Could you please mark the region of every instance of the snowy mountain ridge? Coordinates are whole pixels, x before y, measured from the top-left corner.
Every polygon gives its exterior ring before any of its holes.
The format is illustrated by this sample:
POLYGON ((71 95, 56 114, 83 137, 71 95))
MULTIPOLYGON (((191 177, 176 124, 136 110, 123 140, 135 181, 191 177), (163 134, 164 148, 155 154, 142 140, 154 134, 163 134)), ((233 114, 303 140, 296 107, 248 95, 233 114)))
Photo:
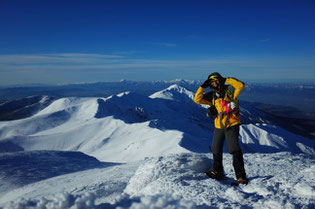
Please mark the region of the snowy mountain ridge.
MULTIPOLYGON (((157 208, 185 208, 232 207, 237 207, 243 204, 248 207, 264 208, 285 207, 302 207, 311 208, 314 204, 314 166, 315 146, 313 141, 291 133, 272 124, 272 120, 263 113, 250 106, 241 104, 241 118, 244 123, 240 130, 240 139, 251 184, 244 188, 234 189, 226 185, 207 179, 202 172, 210 168, 212 157, 209 150, 213 129, 211 119, 205 116, 206 109, 193 101, 194 93, 179 85, 175 84, 163 90, 148 96, 141 95, 130 91, 107 97, 82 98, 72 97, 58 99, 33 116, 19 120, 0 122, 0 162, 12 162, 7 164, 1 164, 0 182, 7 182, 0 185, 0 207, 16 208, 19 204, 24 209, 32 205, 36 208, 47 208, 51 205, 60 208, 80 207, 85 208, 149 208, 153 205, 157 208), (64 166, 79 166, 70 152, 79 152, 82 160, 92 163, 96 167, 80 166, 75 170, 64 170, 64 166), (31 163, 21 166, 16 161, 28 161, 33 157, 43 159, 50 168, 55 168, 57 172, 45 169, 44 163, 35 166, 31 163), (26 181, 35 169, 45 172, 33 177, 34 181, 26 181), (63 158, 57 157, 48 159, 43 156, 58 156, 60 151, 64 151, 63 158), (20 181, 22 183, 10 186, 8 182, 20 181), (11 176, 12 171, 25 174, 11 176), (292 191, 297 196, 292 196, 292 191)), ((226 174, 231 180, 234 176, 230 155, 225 153, 224 158, 226 174)))
MULTIPOLYGON (((205 109, 199 105, 193 102, 194 93, 178 85, 175 84, 164 90, 155 93, 148 97, 131 92, 122 93, 105 98, 78 98, 74 97, 58 99, 44 109, 33 116, 25 119, 0 123, 0 136, 1 142, 10 142, 27 150, 63 150, 80 151, 106 161, 125 162, 122 158, 128 161, 139 160, 145 157, 157 156, 161 153, 173 153, 174 149, 181 152, 192 151, 207 153, 213 129, 211 120, 205 116, 205 109), (111 157, 102 150, 110 149, 121 154, 115 157, 111 157), (151 144, 157 144, 156 151, 150 150, 151 144), (148 151, 148 156, 141 153, 138 158, 136 153, 148 151)), ((241 126, 241 139, 247 152, 260 152, 283 151, 305 152, 312 155, 315 153, 311 145, 311 141, 290 133, 280 128, 268 125, 263 113, 245 105, 241 110, 241 117, 248 123, 241 126)))

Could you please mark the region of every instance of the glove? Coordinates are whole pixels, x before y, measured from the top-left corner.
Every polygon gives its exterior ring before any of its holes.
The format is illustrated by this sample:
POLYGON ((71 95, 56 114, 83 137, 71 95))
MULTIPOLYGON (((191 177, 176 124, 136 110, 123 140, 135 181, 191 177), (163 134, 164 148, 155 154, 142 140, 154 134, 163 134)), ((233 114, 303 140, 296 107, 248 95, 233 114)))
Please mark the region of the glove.
POLYGON ((201 86, 202 88, 206 88, 210 86, 210 80, 206 80, 201 86))
POLYGON ((236 107, 236 103, 234 102, 230 102, 228 105, 229 109, 234 110, 236 107))
POLYGON ((207 117, 211 117, 212 118, 217 116, 218 112, 215 106, 213 106, 213 105, 209 107, 207 113, 206 112, 207 117))
POLYGON ((219 79, 220 83, 220 88, 224 87, 225 85, 226 78, 223 78, 223 77, 219 79))

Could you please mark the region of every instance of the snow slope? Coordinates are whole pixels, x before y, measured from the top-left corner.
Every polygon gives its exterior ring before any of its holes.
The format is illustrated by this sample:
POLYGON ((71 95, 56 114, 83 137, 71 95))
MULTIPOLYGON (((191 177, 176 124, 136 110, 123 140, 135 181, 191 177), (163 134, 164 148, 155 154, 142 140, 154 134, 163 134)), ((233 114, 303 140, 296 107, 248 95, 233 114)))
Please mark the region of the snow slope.
POLYGON ((114 163, 102 163, 93 157, 85 155, 79 152, 49 151, 28 151, 24 152, 0 153, 0 180, 2 184, 0 186, 1 193, 10 189, 22 187, 22 186, 36 182, 56 176, 99 167, 103 167, 106 165, 111 165, 114 163))
MULTIPOLYGON (((0 119, 1 121, 10 120, 14 120, 23 118, 28 117, 36 113, 50 104, 51 104, 54 99, 53 97, 45 96, 30 96, 25 98, 8 101, 0 102, 0 119)), ((12 95, 12 90, 11 93, 12 95)))
POLYGON ((233 187, 229 185, 234 175, 232 165, 231 158, 228 154, 224 154, 225 170, 229 179, 221 182, 209 179, 202 173, 208 168, 211 161, 211 154, 195 154, 191 153, 170 155, 162 157, 151 158, 131 163, 87 170, 70 174, 59 176, 20 188, 8 193, 0 198, 0 205, 5 205, 6 208, 125 208, 311 208, 315 207, 314 178, 315 170, 314 159, 304 154, 293 154, 286 152, 268 154, 245 154, 245 162, 250 182, 247 186, 233 187))
POLYGON ((168 88, 155 93, 148 97, 131 92, 125 92, 105 98, 64 98, 56 100, 44 109, 31 117, 13 121, 0 122, 0 207, 15 208, 117 208, 168 208, 250 207, 259 208, 312 208, 314 204, 314 166, 315 146, 314 141, 298 136, 273 125, 271 118, 250 106, 242 104, 241 115, 243 123, 240 130, 241 145, 245 153, 246 169, 251 182, 247 187, 232 188, 228 185, 233 179, 233 170, 230 154, 224 156, 225 170, 229 179, 224 182, 217 182, 206 178, 203 172, 210 168, 212 156, 209 152, 213 129, 211 120, 205 116, 206 109, 193 102, 194 93, 178 85, 173 85, 168 88))
POLYGON ((81 151, 85 153, 96 157, 101 160, 120 162, 125 162, 143 159, 144 156, 158 156, 162 153, 167 154, 181 152, 187 152, 187 149, 208 152, 207 147, 209 134, 208 125, 204 115, 204 121, 199 119, 199 115, 204 113, 204 110, 185 95, 178 95, 178 99, 170 100, 144 96, 129 92, 125 92, 108 98, 69 98, 59 99, 37 114, 29 118, 14 121, 4 122, 0 122, 0 136, 3 143, 9 141, 17 146, 21 147, 25 150, 62 150, 81 151), (201 137, 201 140, 195 137, 201 137))

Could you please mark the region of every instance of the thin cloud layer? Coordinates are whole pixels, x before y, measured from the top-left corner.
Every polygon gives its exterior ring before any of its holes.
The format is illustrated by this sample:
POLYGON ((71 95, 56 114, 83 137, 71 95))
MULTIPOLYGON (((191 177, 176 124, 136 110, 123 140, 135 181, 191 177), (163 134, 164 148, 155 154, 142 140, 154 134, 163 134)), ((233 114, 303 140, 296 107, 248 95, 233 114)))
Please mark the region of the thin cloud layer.
POLYGON ((220 72, 224 75, 238 77, 243 79, 271 79, 274 77, 281 77, 284 79, 306 79, 315 76, 313 70, 315 66, 315 62, 307 58, 299 58, 291 59, 284 57, 260 57, 238 56, 212 57, 195 60, 183 60, 146 59, 134 58, 120 55, 102 54, 72 53, 58 53, 54 54, 28 54, 6 55, 0 55, 0 80, 2 84, 28 83, 34 81, 54 83, 59 83, 62 77, 62 82, 92 81, 117 81, 123 78, 131 80, 135 79, 140 80, 151 80, 154 73, 154 80, 170 80, 178 78, 191 79, 202 79, 211 72, 216 71, 220 72), (301 72, 298 78, 294 73, 297 69, 301 72))

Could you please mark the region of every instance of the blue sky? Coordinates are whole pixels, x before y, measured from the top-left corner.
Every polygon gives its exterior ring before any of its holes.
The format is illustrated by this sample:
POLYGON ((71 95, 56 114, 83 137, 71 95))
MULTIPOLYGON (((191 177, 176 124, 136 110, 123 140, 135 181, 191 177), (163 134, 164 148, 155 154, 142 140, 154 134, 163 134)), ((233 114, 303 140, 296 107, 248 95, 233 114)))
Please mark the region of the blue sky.
POLYGON ((315 1, 309 0, 283 1, 279 0, 221 1, 199 0, 190 1, 160 0, 103 0, 70 0, 66 1, 54 0, 0 0, 0 85, 28 84, 32 83, 57 84, 85 82, 116 81, 123 79, 139 81, 144 80, 170 80, 179 78, 191 80, 204 80, 208 74, 218 70, 223 76, 233 76, 245 81, 269 81, 273 82, 308 81, 315 81, 315 1))

